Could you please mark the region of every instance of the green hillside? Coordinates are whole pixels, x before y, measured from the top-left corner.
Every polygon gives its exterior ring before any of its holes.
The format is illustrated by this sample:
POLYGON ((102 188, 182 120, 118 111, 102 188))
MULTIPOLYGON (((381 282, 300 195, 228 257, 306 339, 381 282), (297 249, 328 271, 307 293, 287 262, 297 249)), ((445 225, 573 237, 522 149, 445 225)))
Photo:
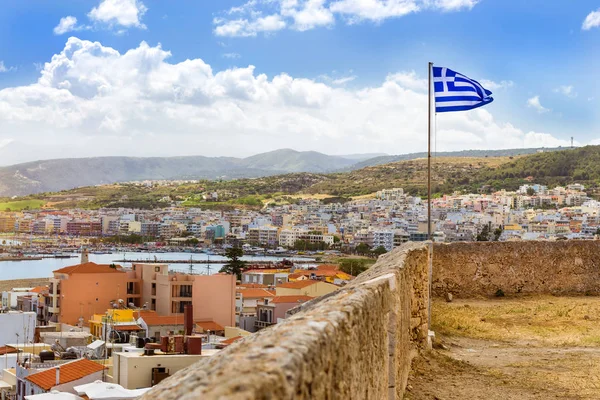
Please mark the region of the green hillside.
MULTIPOLYGON (((426 196, 427 163, 425 159, 417 159, 369 167, 350 172, 329 174, 297 173, 264 177, 227 180, 204 180, 194 184, 166 184, 149 186, 128 184, 120 184, 86 187, 66 191, 28 196, 17 200, 29 201, 35 200, 53 208, 83 207, 88 208, 114 207, 151 208, 163 207, 178 200, 184 206, 191 206, 227 208, 241 207, 260 208, 266 203, 276 203, 297 201, 297 195, 310 196, 319 195, 323 198, 342 200, 350 197, 366 195, 385 188, 401 187, 413 195, 426 196)), ((589 146, 581 148, 519 156, 489 157, 438 157, 433 160, 432 188, 435 194, 448 194, 458 190, 465 192, 489 191, 503 189, 513 190, 525 183, 534 182, 552 186, 580 182, 593 189, 600 186, 600 146, 589 146)))

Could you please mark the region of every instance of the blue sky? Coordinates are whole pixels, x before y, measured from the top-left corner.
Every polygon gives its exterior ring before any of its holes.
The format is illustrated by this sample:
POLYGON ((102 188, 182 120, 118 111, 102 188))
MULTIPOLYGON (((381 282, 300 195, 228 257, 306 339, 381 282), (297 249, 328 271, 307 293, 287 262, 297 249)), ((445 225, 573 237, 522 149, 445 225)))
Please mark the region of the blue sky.
POLYGON ((487 83, 496 101, 482 110, 438 117, 438 150, 565 145, 572 135, 579 144, 600 143, 600 103, 598 70, 600 65, 600 0, 258 0, 180 1, 92 0, 86 1, 4 0, 0 17, 0 164, 44 158, 103 155, 244 155, 284 147, 338 154, 365 152, 401 153, 424 150, 426 114, 423 81, 426 77, 428 60, 487 83), (77 38, 69 44, 80 52, 65 52, 70 37, 77 38))

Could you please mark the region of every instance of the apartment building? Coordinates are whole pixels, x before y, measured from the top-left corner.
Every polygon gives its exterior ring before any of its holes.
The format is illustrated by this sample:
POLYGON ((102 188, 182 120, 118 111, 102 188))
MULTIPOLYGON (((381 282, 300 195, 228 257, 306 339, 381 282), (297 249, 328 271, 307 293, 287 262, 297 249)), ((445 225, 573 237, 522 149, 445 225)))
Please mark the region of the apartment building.
POLYGON ((102 226, 101 222, 85 221, 69 221, 67 225, 66 233, 73 236, 102 236, 102 226))
POLYGON ((159 315, 166 316, 183 314, 184 306, 191 303, 194 307, 194 321, 211 320, 223 326, 235 326, 235 287, 236 277, 232 275, 221 274, 209 275, 196 275, 170 272, 166 264, 133 264, 132 272, 140 286, 141 292, 141 304, 147 304, 149 310, 154 310, 159 315))

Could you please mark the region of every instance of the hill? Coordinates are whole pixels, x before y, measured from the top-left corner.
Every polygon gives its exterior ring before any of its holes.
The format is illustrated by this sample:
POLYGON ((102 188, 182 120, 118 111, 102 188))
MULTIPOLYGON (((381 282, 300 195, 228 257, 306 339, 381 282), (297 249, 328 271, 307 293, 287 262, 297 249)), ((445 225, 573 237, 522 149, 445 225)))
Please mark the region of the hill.
MULTIPOLYGON (((551 152, 569 149, 560 147, 558 148, 537 148, 515 149, 487 150, 467 150, 452 152, 439 152, 435 153, 435 157, 504 157, 534 154, 540 152, 551 152)), ((366 167, 386 164, 394 162, 416 159, 428 157, 426 152, 419 152, 400 155, 389 155, 374 157, 357 163, 352 166, 352 170, 360 169, 366 167)))
POLYGON ((25 195, 43 192, 52 192, 79 187, 141 180, 232 179, 258 177, 297 172, 328 172, 355 164, 355 159, 348 159, 338 156, 331 156, 316 152, 302 152, 286 149, 260 154, 246 158, 189 156, 190 157, 104 157, 61 159, 31 162, 4 167, 0 167, 0 197, 5 196, 25 195))
MULTIPOLYGON (((298 196, 303 197, 318 195, 328 201, 343 201, 351 196, 358 196, 372 193, 383 188, 402 187, 413 194, 426 195, 427 160, 419 159, 366 168, 348 173, 317 174, 311 173, 297 173, 254 178, 223 180, 204 180, 197 183, 180 184, 172 183, 156 184, 152 186, 136 184, 120 184, 86 187, 55 193, 46 193, 27 197, 26 200, 40 200, 49 208, 95 208, 106 207, 155 208, 169 205, 170 201, 164 202, 164 198, 176 201, 181 201, 183 206, 215 207, 222 208, 245 207, 259 208, 267 202, 295 202, 298 196), (204 197, 210 197, 213 193, 217 193, 217 199, 207 201, 204 197)), ((491 170, 511 160, 507 157, 470 158, 462 157, 436 159, 433 165, 434 191, 442 191, 445 186, 462 185, 471 177, 483 171, 491 170)))
MULTIPOLYGON (((168 195, 171 200, 181 200, 185 206, 232 206, 243 205, 258 207, 265 203, 293 195, 313 195, 317 194, 339 199, 370 194, 383 188, 402 187, 411 194, 426 196, 427 159, 416 159, 373 166, 350 172, 326 173, 299 173, 272 175, 255 178, 223 179, 206 179, 194 184, 181 184, 169 183, 152 185, 118 184, 82 188, 56 193, 48 193, 26 197, 19 200, 39 200, 51 206, 62 207, 133 207, 150 208, 163 206, 161 199, 168 195), (206 202, 203 196, 217 192, 218 201, 206 202)), ((579 182, 594 188, 600 180, 600 146, 588 146, 581 148, 517 156, 489 157, 438 157, 433 160, 433 192, 439 194, 462 190, 468 192, 476 192, 480 190, 516 189, 520 185, 532 181, 550 186, 579 182)), ((181 175, 191 170, 190 159, 179 163, 181 175)), ((113 160, 122 169, 131 169, 128 160, 113 160)), ((263 166, 255 158, 250 165, 257 167, 263 166)), ((246 168, 249 172, 258 173, 266 170, 246 168)), ((278 167, 293 168, 291 164, 278 164, 278 167)), ((145 173, 151 168, 145 165, 141 170, 145 173)), ((220 162, 219 159, 208 159, 214 162, 220 162)), ((76 174, 76 169, 68 173, 76 174)))
POLYGON ((281 149, 249 157, 241 160, 241 164, 246 168, 271 171, 300 172, 328 172, 355 164, 355 160, 343 158, 339 156, 331 156, 321 153, 313 151, 300 152, 289 149, 281 149))

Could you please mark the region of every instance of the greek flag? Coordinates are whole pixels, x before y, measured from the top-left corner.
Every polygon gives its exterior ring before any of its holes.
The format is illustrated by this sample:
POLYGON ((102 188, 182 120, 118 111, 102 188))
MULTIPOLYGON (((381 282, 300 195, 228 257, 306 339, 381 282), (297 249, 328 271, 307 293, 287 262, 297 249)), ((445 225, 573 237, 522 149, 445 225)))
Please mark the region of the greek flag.
POLYGON ((489 104, 493 101, 492 92, 486 89, 478 82, 448 68, 433 66, 433 76, 436 112, 449 112, 470 110, 476 108, 489 104))

